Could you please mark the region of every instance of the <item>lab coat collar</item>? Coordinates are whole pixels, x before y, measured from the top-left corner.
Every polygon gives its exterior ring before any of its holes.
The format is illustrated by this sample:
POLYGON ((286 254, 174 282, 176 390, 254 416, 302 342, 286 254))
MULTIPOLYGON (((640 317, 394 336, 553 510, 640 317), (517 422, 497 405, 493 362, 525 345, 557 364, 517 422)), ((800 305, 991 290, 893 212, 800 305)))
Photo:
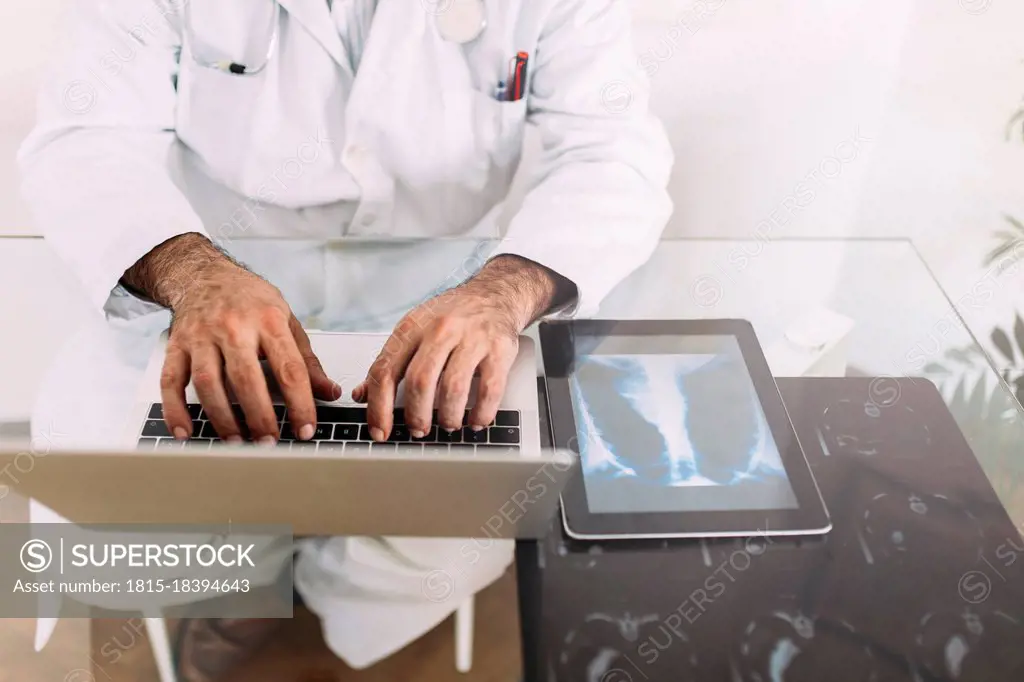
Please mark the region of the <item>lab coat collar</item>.
POLYGON ((303 26, 327 51, 336 62, 346 70, 351 71, 351 66, 346 55, 342 41, 337 28, 332 19, 330 9, 326 0, 278 0, 282 8, 297 22, 303 26))

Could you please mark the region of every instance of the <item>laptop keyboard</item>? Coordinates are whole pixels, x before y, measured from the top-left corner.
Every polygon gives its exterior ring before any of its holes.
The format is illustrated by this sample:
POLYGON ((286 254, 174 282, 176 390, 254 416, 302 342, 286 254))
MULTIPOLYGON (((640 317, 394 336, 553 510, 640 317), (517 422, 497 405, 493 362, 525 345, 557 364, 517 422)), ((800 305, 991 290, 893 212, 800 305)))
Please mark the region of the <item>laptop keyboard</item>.
MULTIPOLYGON (((499 410, 493 423, 480 431, 474 431, 467 426, 451 432, 438 428, 435 409, 430 431, 422 438, 413 438, 404 420, 404 409, 395 409, 392 432, 387 442, 377 443, 370 439, 366 408, 357 406, 317 406, 317 429, 311 441, 298 441, 288 420, 285 406, 275 404, 274 408, 280 427, 280 438, 276 448, 306 452, 326 452, 350 454, 388 453, 441 455, 446 454, 468 455, 479 454, 519 454, 521 438, 519 410, 499 410)), ((222 442, 199 404, 187 404, 193 423, 192 437, 187 441, 175 440, 163 421, 162 403, 153 403, 137 444, 139 450, 174 449, 207 449, 222 442)), ((244 436, 249 437, 240 405, 232 405, 244 436)), ((468 421, 469 413, 467 409, 463 423, 468 421)))

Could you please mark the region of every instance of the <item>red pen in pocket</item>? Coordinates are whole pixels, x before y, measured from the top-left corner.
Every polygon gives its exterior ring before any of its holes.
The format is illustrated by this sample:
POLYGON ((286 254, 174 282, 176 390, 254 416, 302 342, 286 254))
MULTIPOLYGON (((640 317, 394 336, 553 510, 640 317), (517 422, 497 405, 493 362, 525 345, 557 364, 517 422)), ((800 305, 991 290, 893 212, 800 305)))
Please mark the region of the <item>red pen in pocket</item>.
POLYGON ((518 52, 513 62, 512 69, 508 83, 508 92, 507 101, 518 101, 524 97, 527 77, 528 52, 518 52))

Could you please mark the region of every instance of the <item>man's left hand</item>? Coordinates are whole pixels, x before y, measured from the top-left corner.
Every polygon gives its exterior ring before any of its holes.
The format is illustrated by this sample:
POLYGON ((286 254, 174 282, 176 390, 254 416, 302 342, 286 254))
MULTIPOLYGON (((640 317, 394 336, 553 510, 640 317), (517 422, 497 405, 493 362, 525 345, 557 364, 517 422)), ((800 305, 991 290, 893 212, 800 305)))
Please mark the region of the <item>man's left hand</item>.
POLYGON ((493 421, 505 390, 508 374, 518 352, 518 334, 567 296, 575 286, 545 267, 518 256, 503 255, 490 260, 473 278, 453 289, 444 292, 413 309, 398 324, 368 372, 367 378, 352 391, 354 400, 368 403, 368 420, 373 440, 384 441, 390 436, 398 384, 404 379, 405 421, 413 438, 421 438, 430 431, 436 401, 438 427, 451 431, 461 428, 474 375, 479 375, 476 401, 466 425, 480 431, 493 421))

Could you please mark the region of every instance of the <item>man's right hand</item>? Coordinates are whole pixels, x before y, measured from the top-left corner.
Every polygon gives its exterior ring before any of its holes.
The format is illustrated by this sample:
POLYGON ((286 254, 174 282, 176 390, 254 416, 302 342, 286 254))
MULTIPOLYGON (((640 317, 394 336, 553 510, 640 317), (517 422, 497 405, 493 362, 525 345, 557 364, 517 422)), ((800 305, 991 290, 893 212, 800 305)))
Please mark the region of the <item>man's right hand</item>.
POLYGON ((299 439, 307 440, 313 437, 316 421, 314 397, 330 401, 340 398, 342 388, 327 377, 311 346, 310 341, 277 288, 228 258, 203 236, 193 233, 176 237, 155 248, 125 273, 122 282, 129 288, 172 310, 173 316, 166 357, 160 380, 164 417, 168 427, 178 440, 192 435, 192 421, 186 407, 185 390, 190 380, 217 434, 227 442, 241 442, 243 433, 229 399, 228 385, 242 408, 250 437, 259 443, 272 444, 279 438, 278 423, 260 360, 265 358, 283 394, 293 430, 299 439))

